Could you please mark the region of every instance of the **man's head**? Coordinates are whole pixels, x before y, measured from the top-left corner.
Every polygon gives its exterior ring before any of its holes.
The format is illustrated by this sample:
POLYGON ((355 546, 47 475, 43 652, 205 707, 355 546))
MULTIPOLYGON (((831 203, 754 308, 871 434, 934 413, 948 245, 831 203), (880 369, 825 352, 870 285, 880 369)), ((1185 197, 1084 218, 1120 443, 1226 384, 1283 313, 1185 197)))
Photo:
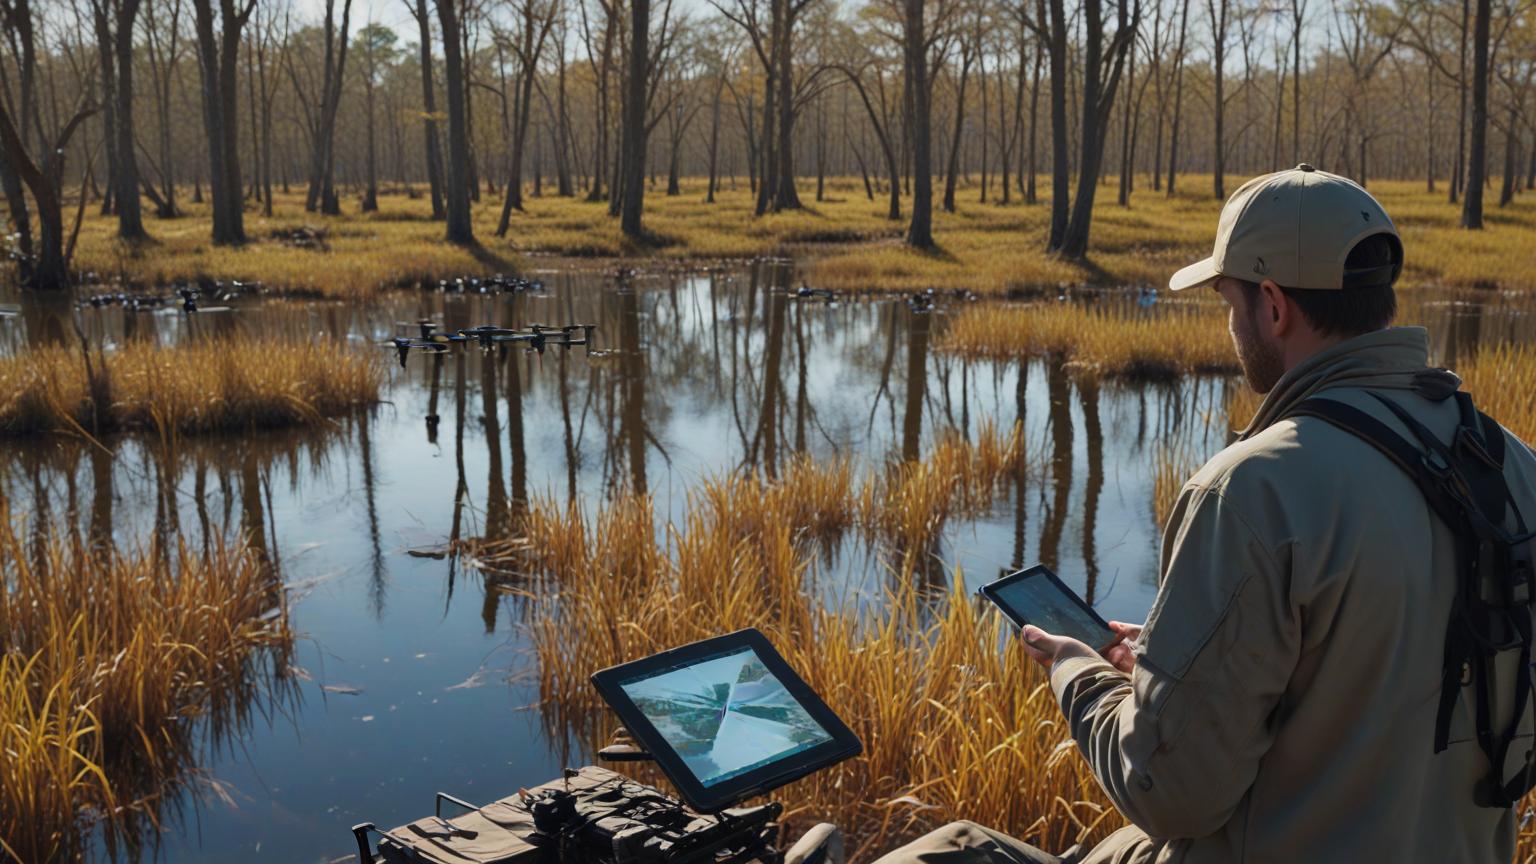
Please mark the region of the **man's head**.
POLYGON ((1174 291, 1210 285, 1229 302, 1231 334, 1248 383, 1258 392, 1267 392, 1289 368, 1336 342, 1389 326, 1397 308, 1392 286, 1402 267, 1402 246, 1395 228, 1378 202, 1356 183, 1303 164, 1292 170, 1261 176, 1243 185, 1223 207, 1212 257, 1179 270, 1169 282, 1174 291))

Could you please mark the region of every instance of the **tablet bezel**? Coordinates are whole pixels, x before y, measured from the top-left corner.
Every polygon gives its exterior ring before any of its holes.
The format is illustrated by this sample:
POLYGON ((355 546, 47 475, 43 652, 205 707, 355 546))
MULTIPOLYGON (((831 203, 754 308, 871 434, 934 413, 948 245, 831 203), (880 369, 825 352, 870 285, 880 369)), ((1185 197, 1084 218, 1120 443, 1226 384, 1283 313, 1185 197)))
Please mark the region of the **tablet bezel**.
POLYGON ((1102 645, 1089 645, 1101 654, 1114 644, 1118 638, 1105 619, 1096 612, 1087 602, 1068 586, 1051 570, 1042 563, 1020 570, 983 585, 978 590, 1003 613, 1006 618, 1019 628, 1031 623, 1023 617, 1023 610, 1016 609, 1000 596, 1001 589, 1025 579, 1043 577, 1047 578, 1059 592, 1088 614, 1093 621, 1101 626, 1108 635, 1108 640, 1102 645))
POLYGON ((854 733, 787 663, 759 630, 750 628, 696 642, 593 673, 590 680, 619 717, 628 732, 652 756, 689 806, 702 813, 714 813, 860 753, 863 746, 854 733), (623 683, 744 649, 753 650, 759 659, 832 739, 789 757, 710 786, 703 784, 623 689, 623 683))

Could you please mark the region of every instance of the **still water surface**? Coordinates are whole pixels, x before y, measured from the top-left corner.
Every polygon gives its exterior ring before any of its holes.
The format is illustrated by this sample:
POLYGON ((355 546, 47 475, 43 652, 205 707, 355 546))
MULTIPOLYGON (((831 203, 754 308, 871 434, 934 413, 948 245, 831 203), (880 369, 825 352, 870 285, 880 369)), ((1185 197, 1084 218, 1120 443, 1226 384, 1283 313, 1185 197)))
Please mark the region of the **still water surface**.
MULTIPOLYGON (((774 472, 796 453, 851 459, 859 470, 920 454, 949 429, 974 437, 984 422, 1022 423, 1034 469, 978 520, 948 523, 933 569, 975 585, 1022 565, 1043 560, 1109 618, 1140 621, 1154 596, 1159 528, 1152 517, 1151 474, 1161 447, 1205 456, 1225 442, 1230 381, 1210 378, 1163 387, 1083 386, 1052 364, 966 363, 932 350, 948 311, 914 312, 901 300, 833 303, 790 296, 799 282, 791 263, 764 262, 738 269, 624 279, 567 269, 540 273, 547 291, 501 296, 398 292, 363 305, 248 299, 231 312, 187 316, 89 308, 80 319, 93 340, 173 340, 246 331, 372 344, 397 334, 397 323, 431 317, 447 330, 483 325, 595 323, 594 350, 411 355, 403 368, 381 347, 391 372, 381 407, 321 429, 182 440, 173 450, 140 436, 110 441, 113 454, 63 438, 6 443, 0 462, 0 490, 32 519, 68 520, 124 546, 147 543, 153 531, 199 544, 205 536, 245 530, 288 584, 296 644, 294 690, 256 705, 248 727, 209 746, 200 775, 188 781, 155 856, 164 861, 345 861, 354 822, 395 825, 429 813, 435 790, 486 800, 546 780, 591 755, 541 718, 534 660, 519 626, 527 613, 513 586, 465 561, 411 555, 452 539, 497 535, 517 501, 571 499, 591 511, 621 489, 652 493, 659 519, 678 518, 700 478, 745 468, 774 472)), ((1482 300, 1422 307, 1446 363, 1482 341, 1524 338, 1532 328, 1523 310, 1482 300)), ((824 562, 824 578, 846 590, 875 592, 889 575, 880 552, 853 543, 824 562)), ((39 336, 24 317, 0 320, 0 351, 18 351, 39 336)))

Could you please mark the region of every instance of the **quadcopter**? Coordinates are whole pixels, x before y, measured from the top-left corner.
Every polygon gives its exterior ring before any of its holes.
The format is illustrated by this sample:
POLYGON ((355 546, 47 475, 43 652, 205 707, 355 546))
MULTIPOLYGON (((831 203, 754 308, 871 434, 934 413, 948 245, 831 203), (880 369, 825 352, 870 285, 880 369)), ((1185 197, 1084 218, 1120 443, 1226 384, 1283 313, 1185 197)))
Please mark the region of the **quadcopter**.
MULTIPOLYGON (((94 294, 83 298, 77 302, 77 306, 99 308, 110 306, 120 306, 131 312, 153 312, 170 309, 179 304, 181 311, 188 313, 230 311, 229 306, 200 307, 197 300, 203 295, 199 289, 189 286, 179 286, 169 295, 144 295, 121 292, 94 294)), ((230 290, 223 290, 223 283, 215 283, 218 299, 226 301, 235 298, 245 286, 236 280, 230 290)))
MULTIPOLYGON (((419 331, 416 336, 396 337, 390 341, 403 368, 412 349, 436 353, 446 352, 454 344, 475 343, 483 350, 506 344, 524 344, 527 349, 542 355, 548 346, 555 345, 565 348, 589 345, 597 325, 579 324, 556 327, 535 323, 522 330, 506 328, 488 324, 451 333, 439 333, 432 319, 422 319, 415 323, 419 331)), ((401 323, 402 329, 411 326, 401 323)))
POLYGON ((545 286, 542 281, 525 279, 521 277, 497 274, 492 276, 482 278, 478 277, 458 278, 451 280, 440 280, 437 287, 440 292, 483 294, 502 293, 542 292, 545 286))

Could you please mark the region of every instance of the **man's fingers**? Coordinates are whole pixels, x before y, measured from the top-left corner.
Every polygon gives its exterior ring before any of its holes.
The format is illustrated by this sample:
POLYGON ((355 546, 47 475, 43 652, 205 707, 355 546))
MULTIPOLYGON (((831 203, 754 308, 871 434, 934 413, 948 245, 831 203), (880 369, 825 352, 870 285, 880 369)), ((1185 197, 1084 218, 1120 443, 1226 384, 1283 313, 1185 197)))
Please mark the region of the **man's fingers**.
POLYGON ((1132 640, 1138 637, 1143 629, 1143 625, 1126 623, 1117 621, 1109 621, 1109 625, 1112 630, 1123 638, 1132 640))

